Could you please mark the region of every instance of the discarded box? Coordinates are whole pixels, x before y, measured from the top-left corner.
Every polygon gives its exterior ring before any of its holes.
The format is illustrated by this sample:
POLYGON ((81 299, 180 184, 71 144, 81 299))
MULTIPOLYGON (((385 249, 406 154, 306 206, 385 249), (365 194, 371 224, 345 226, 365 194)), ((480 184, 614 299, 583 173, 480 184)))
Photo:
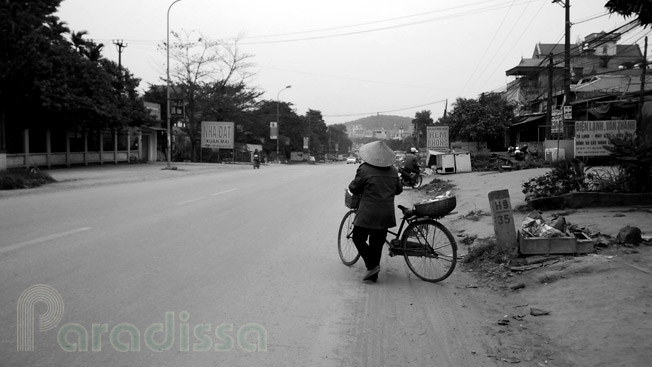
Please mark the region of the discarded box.
POLYGON ((519 249, 521 254, 529 255, 540 254, 582 254, 594 251, 593 240, 584 233, 580 233, 570 237, 524 237, 519 230, 518 235, 519 249))

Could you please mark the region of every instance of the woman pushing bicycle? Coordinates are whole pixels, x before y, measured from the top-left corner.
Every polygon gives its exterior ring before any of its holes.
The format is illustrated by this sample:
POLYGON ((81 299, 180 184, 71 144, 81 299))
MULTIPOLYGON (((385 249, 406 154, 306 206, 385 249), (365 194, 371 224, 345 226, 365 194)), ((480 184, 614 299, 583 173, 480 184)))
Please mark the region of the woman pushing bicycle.
POLYGON ((352 193, 361 196, 354 223, 353 234, 353 241, 367 268, 367 273, 363 276, 364 281, 376 281, 380 270, 380 262, 388 228, 396 227, 396 222, 394 204, 394 197, 403 191, 396 168, 393 165, 395 158, 394 151, 381 141, 376 141, 362 146, 359 151, 359 156, 363 162, 358 168, 355 177, 348 187, 352 193))

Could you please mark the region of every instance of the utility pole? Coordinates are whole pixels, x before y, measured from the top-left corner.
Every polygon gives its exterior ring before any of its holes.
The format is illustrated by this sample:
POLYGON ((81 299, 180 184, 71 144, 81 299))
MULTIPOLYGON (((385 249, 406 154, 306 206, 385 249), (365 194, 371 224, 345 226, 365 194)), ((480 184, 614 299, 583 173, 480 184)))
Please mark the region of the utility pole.
POLYGON ((570 58, 570 34, 571 30, 570 13, 570 0, 565 0, 564 4, 565 8, 565 44, 564 67, 564 104, 569 105, 571 101, 570 86, 571 81, 570 58))
POLYGON ((308 123, 308 150, 309 158, 311 155, 311 117, 309 111, 305 114, 307 115, 308 123))
POLYGON ((563 128, 565 122, 564 119, 564 109, 563 107, 567 105, 570 106, 571 100, 571 96, 570 85, 571 81, 570 56, 570 33, 571 29, 570 14, 570 0, 553 0, 552 3, 560 3, 564 7, 565 11, 565 34, 564 57, 564 99, 562 103, 562 115, 561 119, 563 128))
POLYGON ((642 68, 640 80, 641 80, 639 103, 637 116, 637 120, 636 133, 637 137, 642 137, 646 133, 646 129, 643 126, 644 121, 643 116, 643 108, 645 97, 645 84, 646 78, 647 58, 648 39, 646 35, 645 39, 642 68))
POLYGON ((118 59, 119 68, 122 68, 121 63, 121 56, 123 48, 125 48, 129 45, 125 43, 123 43, 123 40, 114 40, 113 42, 117 49, 119 54, 119 61, 118 59))
POLYGON ((552 51, 549 55, 548 76, 548 96, 547 111, 546 136, 547 138, 552 136, 552 113, 553 91, 553 54, 552 51))

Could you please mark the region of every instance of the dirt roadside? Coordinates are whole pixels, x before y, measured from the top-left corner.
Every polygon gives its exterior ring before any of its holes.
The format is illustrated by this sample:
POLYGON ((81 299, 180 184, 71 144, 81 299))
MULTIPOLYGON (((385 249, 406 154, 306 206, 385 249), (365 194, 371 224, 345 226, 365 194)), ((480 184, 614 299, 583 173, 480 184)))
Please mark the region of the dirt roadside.
MULTIPOLYGON (((611 243, 588 255, 570 256, 528 257, 545 262, 532 265, 532 269, 516 272, 498 264, 489 264, 483 269, 460 268, 473 274, 477 283, 467 287, 478 288, 478 297, 490 297, 495 300, 496 313, 502 310, 503 315, 496 320, 501 329, 491 331, 498 341, 497 359, 507 364, 563 366, 650 366, 652 362, 652 285, 652 245, 626 246, 611 243), (543 364, 535 357, 538 352, 552 357, 543 364)), ((467 252, 470 247, 494 236, 494 232, 488 197, 490 191, 508 189, 513 209, 525 204, 521 185, 530 178, 542 175, 546 168, 503 173, 485 172, 429 176, 427 182, 435 177, 453 183, 458 205, 454 212, 445 218, 446 224, 457 237, 461 253, 467 252)), ((541 212, 544 218, 550 218, 555 214, 563 215, 569 223, 589 229, 591 233, 616 237, 620 229, 628 225, 640 228, 643 236, 649 240, 652 235, 652 207, 612 207, 541 212)), ((515 211, 514 218, 518 229, 528 211, 515 211)))

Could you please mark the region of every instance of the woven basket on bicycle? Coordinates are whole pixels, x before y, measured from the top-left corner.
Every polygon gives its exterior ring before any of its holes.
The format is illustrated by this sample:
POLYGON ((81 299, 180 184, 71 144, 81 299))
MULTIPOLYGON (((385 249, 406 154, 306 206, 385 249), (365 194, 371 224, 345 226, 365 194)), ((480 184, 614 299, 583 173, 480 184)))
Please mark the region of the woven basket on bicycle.
POLYGON ((451 196, 425 202, 414 204, 414 213, 418 216, 425 216, 433 218, 441 218, 452 211, 456 206, 456 196, 451 196))
POLYGON ((347 208, 352 209, 357 209, 359 205, 360 199, 360 195, 355 195, 351 193, 348 189, 345 189, 345 204, 347 208))

